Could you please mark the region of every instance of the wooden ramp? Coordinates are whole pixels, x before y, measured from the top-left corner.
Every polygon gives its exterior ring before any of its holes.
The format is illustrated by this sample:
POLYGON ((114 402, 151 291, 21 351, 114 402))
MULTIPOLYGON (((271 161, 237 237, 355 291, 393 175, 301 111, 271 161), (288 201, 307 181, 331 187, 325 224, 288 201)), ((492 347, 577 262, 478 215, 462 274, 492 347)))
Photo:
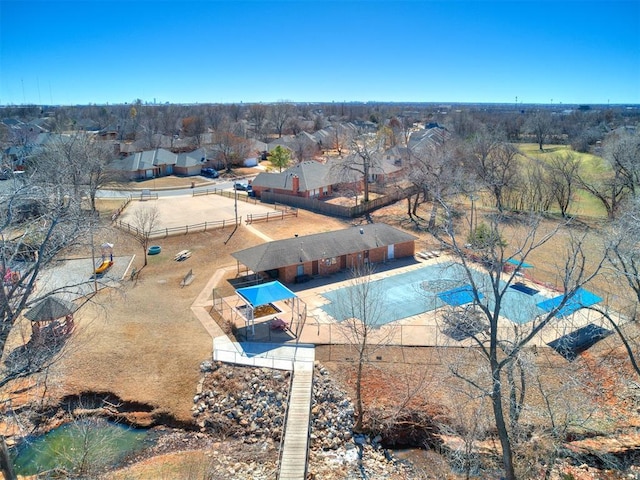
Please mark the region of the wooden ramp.
POLYGON ((287 414, 285 432, 278 473, 278 480, 305 480, 306 477, 310 422, 310 414, 313 379, 313 362, 294 362, 293 377, 287 414))

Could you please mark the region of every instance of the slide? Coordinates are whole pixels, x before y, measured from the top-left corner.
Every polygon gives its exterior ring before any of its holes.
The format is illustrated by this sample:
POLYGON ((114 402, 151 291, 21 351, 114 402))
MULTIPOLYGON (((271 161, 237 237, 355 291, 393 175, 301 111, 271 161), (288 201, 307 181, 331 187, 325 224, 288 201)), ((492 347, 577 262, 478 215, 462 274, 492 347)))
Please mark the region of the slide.
POLYGON ((102 263, 99 267, 95 269, 95 274, 102 274, 112 266, 113 262, 109 260, 106 260, 102 262, 102 263))

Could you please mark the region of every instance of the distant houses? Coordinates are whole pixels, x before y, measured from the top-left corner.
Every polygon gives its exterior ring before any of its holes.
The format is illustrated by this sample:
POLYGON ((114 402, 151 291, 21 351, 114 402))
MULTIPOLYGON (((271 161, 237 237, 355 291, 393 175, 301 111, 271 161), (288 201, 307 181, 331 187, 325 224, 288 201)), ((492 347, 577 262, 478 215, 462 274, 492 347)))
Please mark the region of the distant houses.
POLYGON ((204 149, 199 149, 189 152, 176 154, 168 150, 159 148, 152 150, 138 152, 121 159, 115 160, 111 165, 111 169, 119 173, 121 177, 131 180, 150 178, 172 175, 190 176, 200 174, 202 167, 206 161, 206 153, 204 149))

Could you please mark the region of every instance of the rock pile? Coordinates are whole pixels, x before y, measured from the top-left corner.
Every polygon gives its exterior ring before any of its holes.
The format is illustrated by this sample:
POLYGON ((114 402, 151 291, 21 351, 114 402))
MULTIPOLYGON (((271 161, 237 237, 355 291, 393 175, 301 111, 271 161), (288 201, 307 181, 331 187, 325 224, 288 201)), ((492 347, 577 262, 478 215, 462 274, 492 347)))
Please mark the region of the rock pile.
POLYGON ((277 442, 280 440, 285 418, 286 405, 289 385, 290 372, 259 368, 225 365, 221 363, 203 362, 201 369, 205 375, 193 400, 192 414, 201 431, 224 436, 242 437, 246 443, 254 443, 269 438, 277 442))
MULTIPOLYGON (((253 446, 272 451, 274 455, 262 466, 249 469, 233 468, 234 478, 267 478, 274 473, 277 462, 277 450, 283 431, 290 378, 290 373, 271 369, 227 365, 222 363, 203 362, 201 369, 204 374, 194 398, 193 416, 201 432, 224 437, 230 436, 253 446)), ((318 365, 315 371, 312 403, 311 444, 309 467, 309 478, 338 479, 361 479, 363 470, 369 479, 414 478, 408 465, 397 461, 391 454, 379 445, 380 438, 353 434, 354 418, 354 408, 350 398, 332 380, 328 370, 318 365)), ((226 462, 218 455, 218 461, 229 468, 233 461, 226 462)))

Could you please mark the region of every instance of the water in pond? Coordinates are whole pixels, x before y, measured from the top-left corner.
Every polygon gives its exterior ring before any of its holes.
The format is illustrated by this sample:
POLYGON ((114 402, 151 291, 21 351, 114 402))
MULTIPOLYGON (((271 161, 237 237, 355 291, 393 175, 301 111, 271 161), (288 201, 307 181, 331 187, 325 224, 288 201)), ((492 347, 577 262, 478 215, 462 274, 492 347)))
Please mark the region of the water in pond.
POLYGON ((135 429, 103 420, 86 419, 64 425, 51 431, 44 435, 39 437, 28 439, 14 450, 14 462, 17 473, 23 475, 33 475, 55 469, 59 469, 80 474, 88 474, 119 463, 127 456, 146 446, 149 440, 148 431, 135 429))

